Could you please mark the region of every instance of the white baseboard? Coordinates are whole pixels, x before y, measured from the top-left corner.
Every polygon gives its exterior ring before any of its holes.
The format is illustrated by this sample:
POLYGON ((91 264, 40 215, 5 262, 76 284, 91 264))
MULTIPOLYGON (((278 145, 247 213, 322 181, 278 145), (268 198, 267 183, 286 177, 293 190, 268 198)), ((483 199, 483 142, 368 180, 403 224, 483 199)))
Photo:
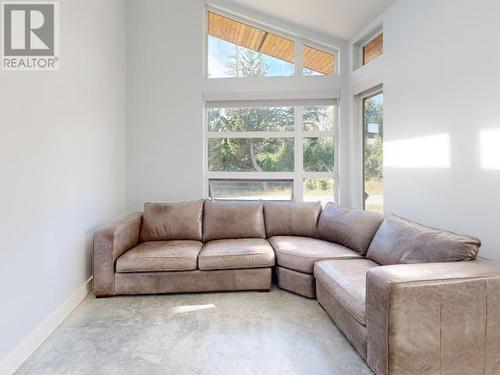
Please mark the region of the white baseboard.
POLYGON ((92 289, 92 276, 68 298, 49 315, 38 327, 4 358, 0 361, 0 374, 5 375, 13 374, 26 360, 48 337, 69 315, 83 300, 89 294, 92 289))

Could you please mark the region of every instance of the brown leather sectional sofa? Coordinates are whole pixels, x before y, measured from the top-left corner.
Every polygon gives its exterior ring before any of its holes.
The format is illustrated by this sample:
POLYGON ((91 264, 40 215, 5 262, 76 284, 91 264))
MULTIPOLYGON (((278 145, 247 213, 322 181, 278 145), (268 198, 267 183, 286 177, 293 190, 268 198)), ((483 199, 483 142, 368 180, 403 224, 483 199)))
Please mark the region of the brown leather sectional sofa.
POLYGON ((275 265, 278 287, 317 300, 376 374, 500 374, 500 268, 498 262, 475 260, 481 243, 478 239, 426 227, 393 215, 384 216, 373 213, 342 208, 330 202, 323 210, 319 203, 231 202, 200 201, 169 203, 145 203, 144 213, 137 213, 99 230, 94 237, 94 293, 99 297, 115 295, 246 290, 269 290, 275 265))

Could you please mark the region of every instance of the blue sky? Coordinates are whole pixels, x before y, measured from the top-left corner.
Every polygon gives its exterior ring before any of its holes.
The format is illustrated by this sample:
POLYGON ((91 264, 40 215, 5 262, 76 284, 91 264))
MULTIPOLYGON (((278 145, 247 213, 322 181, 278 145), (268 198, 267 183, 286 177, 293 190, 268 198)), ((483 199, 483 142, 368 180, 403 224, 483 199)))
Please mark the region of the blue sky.
MULTIPOLYGON (((227 77, 226 70, 226 66, 228 58, 233 52, 234 44, 220 39, 209 36, 208 39, 208 68, 209 76, 214 78, 217 77, 227 77)), ((293 64, 268 56, 263 54, 263 60, 268 67, 267 76, 289 76, 294 74, 294 68, 293 64)))

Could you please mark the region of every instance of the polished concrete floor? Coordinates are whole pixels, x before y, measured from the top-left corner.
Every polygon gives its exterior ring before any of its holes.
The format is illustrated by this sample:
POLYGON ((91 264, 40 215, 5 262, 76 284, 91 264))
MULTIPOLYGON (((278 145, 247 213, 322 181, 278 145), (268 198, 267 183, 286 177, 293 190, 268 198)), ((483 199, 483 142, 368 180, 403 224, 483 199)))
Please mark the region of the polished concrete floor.
POLYGON ((331 374, 354 375, 373 374, 315 300, 310 300, 275 288, 270 293, 246 292, 117 297, 97 299, 91 294, 25 363, 15 374, 94 374, 142 374, 146 375, 167 374, 331 374))

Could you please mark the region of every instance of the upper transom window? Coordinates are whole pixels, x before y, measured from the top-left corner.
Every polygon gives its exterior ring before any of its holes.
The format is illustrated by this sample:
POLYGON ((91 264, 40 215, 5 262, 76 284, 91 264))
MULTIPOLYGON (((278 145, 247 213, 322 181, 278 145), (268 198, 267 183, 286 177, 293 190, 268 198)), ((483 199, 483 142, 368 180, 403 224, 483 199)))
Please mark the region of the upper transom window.
POLYGON ((362 47, 362 65, 365 65, 379 56, 383 54, 383 33, 380 33, 362 47))
POLYGON ((208 78, 238 77, 259 77, 305 75, 326 75, 335 73, 335 55, 330 52, 299 42, 293 38, 280 35, 213 12, 209 10, 208 15, 208 78), (296 43, 300 43, 297 53, 301 55, 301 66, 297 66, 296 43))

